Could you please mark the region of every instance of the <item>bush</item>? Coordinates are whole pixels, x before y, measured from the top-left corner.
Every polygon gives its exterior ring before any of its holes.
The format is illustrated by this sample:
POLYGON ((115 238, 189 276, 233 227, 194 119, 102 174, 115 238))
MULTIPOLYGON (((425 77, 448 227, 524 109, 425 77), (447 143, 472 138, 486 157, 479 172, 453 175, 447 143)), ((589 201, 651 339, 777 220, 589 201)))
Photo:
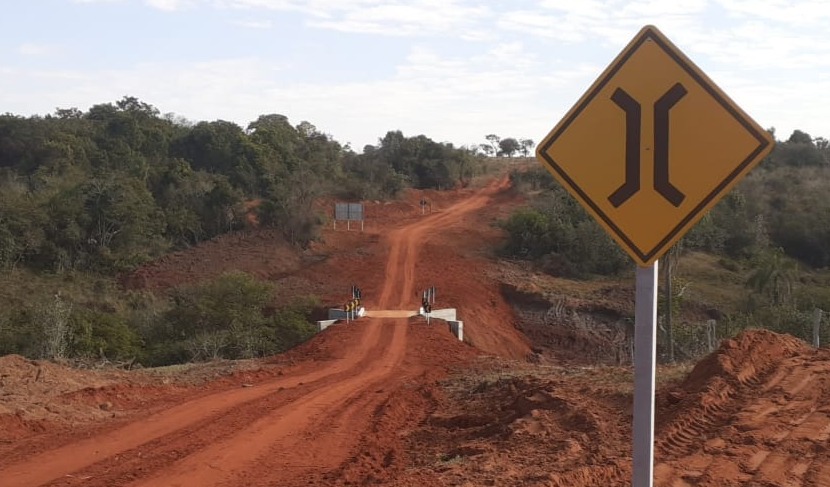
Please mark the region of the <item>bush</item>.
POLYGON ((503 251, 508 255, 528 259, 535 259, 550 253, 552 249, 550 234, 550 220, 546 214, 531 208, 524 208, 518 210, 509 217, 507 221, 503 223, 502 227, 508 234, 508 239, 503 251))
POLYGON ((124 318, 116 314, 104 313, 88 309, 80 309, 73 313, 71 321, 73 331, 70 347, 72 356, 90 358, 105 358, 111 360, 127 360, 140 356, 142 342, 136 331, 129 326, 124 318))
POLYGON ((270 316, 266 312, 272 308, 276 290, 274 286, 241 272, 235 272, 222 275, 214 280, 199 285, 179 288, 173 291, 171 308, 164 313, 156 324, 147 327, 143 335, 146 345, 144 360, 147 365, 164 365, 189 361, 200 361, 222 358, 231 359, 259 357, 282 352, 313 336, 315 329, 307 320, 318 301, 314 298, 306 298, 276 308, 270 316))
POLYGON ((518 210, 502 223, 502 227, 507 233, 507 241, 502 250, 505 255, 539 262, 546 272, 569 277, 595 275, 615 275, 627 267, 631 261, 596 222, 560 187, 545 192, 535 203, 538 208, 523 208, 518 210))

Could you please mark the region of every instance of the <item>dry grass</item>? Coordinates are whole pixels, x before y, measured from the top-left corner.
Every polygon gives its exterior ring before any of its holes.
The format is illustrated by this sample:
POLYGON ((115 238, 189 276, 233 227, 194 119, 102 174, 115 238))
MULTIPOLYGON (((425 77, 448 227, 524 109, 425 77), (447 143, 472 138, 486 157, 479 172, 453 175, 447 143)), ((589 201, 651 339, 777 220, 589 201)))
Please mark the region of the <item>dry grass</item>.
POLYGON ((719 257, 697 252, 691 252, 682 256, 676 274, 680 278, 690 283, 688 299, 705 303, 710 306, 729 312, 738 310, 745 300, 748 291, 744 285, 747 273, 742 267, 735 270, 730 270, 721 265, 719 257))
MULTIPOLYGON (((559 380, 577 383, 584 387, 606 391, 610 393, 633 394, 634 375, 632 366, 581 366, 537 364, 499 359, 494 357, 480 358, 472 371, 450 377, 442 383, 446 391, 459 397, 465 397, 473 391, 517 378, 531 377, 542 380, 559 380)), ((675 384, 683 380, 696 364, 692 362, 667 365, 658 365, 656 373, 656 385, 658 389, 675 384)))

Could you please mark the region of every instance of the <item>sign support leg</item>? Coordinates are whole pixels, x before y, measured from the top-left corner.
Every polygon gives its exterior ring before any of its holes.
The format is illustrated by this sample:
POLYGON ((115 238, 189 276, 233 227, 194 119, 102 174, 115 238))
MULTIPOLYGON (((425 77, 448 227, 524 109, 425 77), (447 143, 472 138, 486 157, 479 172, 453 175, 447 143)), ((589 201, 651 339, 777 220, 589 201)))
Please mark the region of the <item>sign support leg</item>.
POLYGON ((820 332, 823 310, 816 308, 814 311, 813 334, 813 345, 816 349, 820 347, 820 332))
POLYGON ((635 319, 634 390, 633 429, 633 487, 653 487, 654 422, 656 353, 656 322, 658 265, 656 261, 652 266, 637 268, 636 275, 635 319))

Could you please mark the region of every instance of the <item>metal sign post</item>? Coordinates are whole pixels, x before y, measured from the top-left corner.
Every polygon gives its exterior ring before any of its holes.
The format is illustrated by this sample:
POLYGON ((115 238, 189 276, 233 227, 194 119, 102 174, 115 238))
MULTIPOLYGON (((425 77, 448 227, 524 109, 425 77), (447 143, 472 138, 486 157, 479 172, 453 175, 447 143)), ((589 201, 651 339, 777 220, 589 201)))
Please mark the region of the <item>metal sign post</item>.
POLYGON ((633 486, 651 487, 653 483, 654 395, 655 387, 657 261, 754 167, 771 152, 776 140, 745 113, 704 73, 654 26, 646 25, 631 41, 537 147, 537 159, 632 258, 638 266, 636 277, 634 363, 633 486), (595 140, 605 140, 610 143, 597 144, 595 140))
POLYGON ((634 376, 633 445, 633 487, 652 487, 653 483, 654 421, 655 391, 657 291, 658 265, 656 261, 652 265, 645 267, 638 267, 636 271, 634 376))
POLYGON ((813 345, 816 349, 820 347, 820 332, 823 310, 816 308, 814 311, 813 334, 813 345))

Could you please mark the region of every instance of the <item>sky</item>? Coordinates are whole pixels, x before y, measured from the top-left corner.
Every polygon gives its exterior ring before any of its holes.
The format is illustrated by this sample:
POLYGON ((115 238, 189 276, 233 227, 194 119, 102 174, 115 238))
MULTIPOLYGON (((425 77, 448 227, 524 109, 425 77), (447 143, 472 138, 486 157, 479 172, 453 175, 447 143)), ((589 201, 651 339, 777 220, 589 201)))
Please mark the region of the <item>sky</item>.
POLYGON ((795 128, 816 136, 830 137, 830 0, 502 0, 487 2, 472 0, 3 0, 0 18, 0 113, 41 116, 62 108, 88 109, 95 104, 115 102, 127 94, 190 121, 228 120, 245 127, 261 114, 285 114, 294 126, 305 120, 358 152, 391 130, 401 130, 407 136, 421 135, 460 146, 485 143, 487 134, 541 141, 644 25, 654 24, 763 128, 775 127, 777 139, 786 139, 795 128))

